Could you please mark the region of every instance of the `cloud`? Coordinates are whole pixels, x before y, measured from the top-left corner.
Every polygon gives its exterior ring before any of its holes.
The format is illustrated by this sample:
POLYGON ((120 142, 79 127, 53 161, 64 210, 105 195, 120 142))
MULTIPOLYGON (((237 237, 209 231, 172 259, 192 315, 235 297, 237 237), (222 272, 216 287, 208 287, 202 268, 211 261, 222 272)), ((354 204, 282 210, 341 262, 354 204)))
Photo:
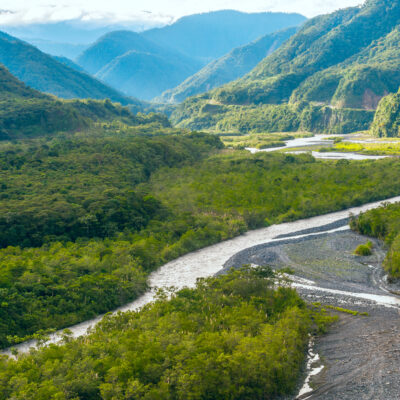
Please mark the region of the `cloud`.
POLYGON ((142 2, 138 0, 64 0, 65 4, 50 4, 43 0, 2 0, 4 10, 0 11, 0 25, 16 25, 46 22, 54 22, 77 19, 94 23, 107 21, 113 23, 139 21, 146 25, 156 25, 165 24, 184 15, 221 9, 235 9, 250 12, 273 11, 297 12, 310 17, 323 13, 327 13, 339 8, 353 6, 359 4, 363 0, 249 0, 245 2, 241 0, 146 0, 144 8, 142 2))

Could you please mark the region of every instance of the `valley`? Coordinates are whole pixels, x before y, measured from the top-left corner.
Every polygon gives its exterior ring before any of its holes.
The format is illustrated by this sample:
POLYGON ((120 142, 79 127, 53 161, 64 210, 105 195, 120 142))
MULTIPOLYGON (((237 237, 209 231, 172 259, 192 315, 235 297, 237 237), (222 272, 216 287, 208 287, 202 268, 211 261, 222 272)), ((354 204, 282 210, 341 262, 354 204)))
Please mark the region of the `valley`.
POLYGON ((136 10, 133 3, 122 13, 122 0, 112 4, 82 4, 80 11, 69 5, 35 8, 27 4, 23 10, 0 10, 0 400, 263 400, 267 399, 296 400, 396 400, 400 395, 400 107, 399 0, 366 0, 358 6, 351 0, 340 10, 313 0, 289 7, 286 0, 279 5, 285 12, 251 8, 252 0, 241 10, 208 8, 206 4, 169 4, 168 16, 149 1, 148 10, 136 10))

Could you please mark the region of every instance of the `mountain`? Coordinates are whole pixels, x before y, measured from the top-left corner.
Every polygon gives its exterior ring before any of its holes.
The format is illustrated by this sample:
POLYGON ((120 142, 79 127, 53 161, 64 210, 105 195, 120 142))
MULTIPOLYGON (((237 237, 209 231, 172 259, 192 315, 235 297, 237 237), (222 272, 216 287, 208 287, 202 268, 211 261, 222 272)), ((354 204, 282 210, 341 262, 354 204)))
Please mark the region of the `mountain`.
POLYGON ((115 23, 106 18, 102 20, 87 20, 84 15, 80 18, 56 22, 34 23, 27 23, 16 25, 4 25, 0 27, 5 32, 11 35, 22 39, 33 45, 46 53, 57 56, 62 56, 74 59, 101 36, 113 31, 124 29, 128 29, 134 31, 141 31, 162 25, 160 21, 150 18, 144 13, 143 17, 138 16, 137 20, 129 21, 122 23, 115 23))
POLYGON ((230 10, 224 10, 194 15, 184 17, 172 24, 164 27, 148 30, 142 33, 143 37, 161 45, 170 47, 191 57, 201 59, 204 65, 215 59, 223 56, 235 48, 251 42, 267 34, 293 26, 297 26, 303 23, 307 18, 299 14, 273 13, 246 13, 230 10))
POLYGON ((283 108, 294 113, 302 113, 309 127, 315 118, 321 121, 325 115, 335 116, 333 120, 328 117, 329 123, 344 124, 351 122, 346 128, 368 129, 372 121, 370 117, 382 97, 397 90, 400 85, 400 49, 399 45, 400 0, 367 0, 363 6, 348 8, 314 18, 305 23, 297 33, 276 51, 261 62, 247 75, 241 79, 214 90, 198 98, 189 99, 173 116, 175 122, 185 125, 201 117, 204 129, 207 125, 203 104, 215 105, 212 113, 220 112, 219 118, 213 117, 211 124, 215 127, 215 121, 223 118, 224 110, 216 110, 216 107, 233 105, 246 107, 250 105, 257 106, 264 106, 264 111, 259 110, 260 119, 269 105, 276 105, 282 108, 280 114, 284 115, 283 108), (345 113, 353 118, 352 122, 343 120, 345 114, 339 110, 353 110, 345 113), (202 111, 193 113, 194 108, 202 111), (192 110, 189 118, 188 109, 192 110))
POLYGON ((307 22, 299 32, 277 51, 263 61, 246 77, 222 89, 212 97, 222 102, 276 104, 289 101, 314 101, 341 107, 366 108, 376 108, 377 101, 386 94, 398 88, 400 84, 400 49, 398 45, 400 16, 400 0, 369 0, 361 7, 348 8, 326 15, 317 17, 307 22), (380 87, 373 87, 376 79, 380 82, 380 87), (376 99, 368 101, 371 96, 376 99))
POLYGON ((51 97, 43 94, 26 86, 16 78, 4 67, 0 64, 0 140, 18 137, 29 136, 56 131, 62 131, 77 130, 87 126, 87 122, 74 108, 51 97))
POLYGON ((177 85, 194 73, 202 66, 198 61, 145 39, 140 34, 129 31, 116 31, 105 35, 81 54, 77 61, 83 68, 92 73, 104 82, 132 96, 147 100, 159 95, 164 91, 177 85))
POLYGON ((195 74, 187 79, 174 89, 168 90, 158 99, 160 102, 173 103, 178 103, 191 96, 208 91, 239 78, 249 72, 262 60, 278 48, 288 39, 297 32, 298 27, 292 27, 275 33, 266 35, 255 41, 243 46, 236 48, 226 55, 210 63, 195 74))
POLYGON ((99 71, 96 75, 99 79, 129 95, 137 97, 144 100, 150 100, 159 95, 164 91, 179 84, 184 79, 197 71, 196 63, 191 64, 183 61, 179 62, 173 58, 145 52, 129 51, 128 52, 116 58, 99 71))
POLYGON ((400 137, 400 88, 398 93, 389 95, 383 98, 379 103, 371 129, 372 134, 379 137, 400 137))
POLYGON ((37 90, 55 95, 64 99, 81 98, 104 99, 108 98, 125 105, 130 104, 137 109, 141 108, 141 102, 126 97, 114 89, 109 87, 86 73, 80 72, 60 62, 29 44, 0 31, 0 63, 4 64, 12 74, 29 86, 37 90))
POLYGON ((42 136, 59 132, 73 132, 90 127, 95 122, 108 122, 119 121, 129 126, 136 125, 153 121, 168 128, 169 124, 168 119, 156 114, 151 114, 147 116, 140 114, 136 116, 126 107, 113 103, 108 100, 63 100, 40 92, 29 87, 12 75, 4 66, 0 64, 0 140, 7 140, 28 137, 42 136))
POLYGON ((79 72, 86 73, 86 72, 84 69, 84 68, 77 64, 69 58, 61 56, 53 56, 54 59, 60 63, 79 72))

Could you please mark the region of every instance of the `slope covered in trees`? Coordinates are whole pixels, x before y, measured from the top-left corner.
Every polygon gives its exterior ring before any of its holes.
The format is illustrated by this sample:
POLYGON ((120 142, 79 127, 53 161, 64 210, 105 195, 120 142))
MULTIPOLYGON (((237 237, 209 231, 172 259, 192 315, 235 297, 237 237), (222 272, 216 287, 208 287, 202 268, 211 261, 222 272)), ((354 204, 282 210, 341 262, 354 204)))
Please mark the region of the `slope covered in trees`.
POLYGON ((259 39, 246 45, 236 48, 226 55, 210 63, 195 74, 187 79, 175 88, 165 92, 158 100, 162 102, 173 103, 178 103, 191 96, 208 91, 239 78, 252 70, 259 62, 278 48, 297 31, 298 28, 289 28, 282 31, 266 35, 259 39))
POLYGON ((398 93, 389 95, 383 98, 380 102, 377 110, 375 116, 374 121, 371 127, 371 131, 374 136, 383 137, 400 137, 400 89, 398 93))
POLYGON ((90 127, 97 123, 117 121, 122 124, 131 125, 141 125, 152 121, 160 124, 164 127, 168 127, 169 123, 166 117, 152 114, 148 116, 139 115, 135 116, 130 109, 107 100, 62 100, 39 92, 30 88, 13 76, 5 67, 0 64, 0 140, 40 136, 62 132, 73 132, 90 127))
POLYGON ((108 86, 84 72, 80 72, 58 61, 53 57, 46 54, 25 42, 1 32, 0 33, 0 63, 4 64, 13 75, 29 86, 39 91, 52 94, 62 98, 69 99, 76 98, 107 99, 126 105, 132 105, 133 108, 138 109, 141 107, 141 103, 137 100, 126 97, 116 90, 108 86))
MULTIPOLYGON (((200 113, 191 116, 191 120, 185 117, 185 108, 192 108, 194 101, 206 104, 241 105, 245 111, 247 104, 258 105, 301 104, 304 109, 304 103, 337 109, 374 110, 382 97, 397 90, 400 84, 400 50, 398 44, 399 39, 400 1, 367 0, 363 6, 340 10, 330 14, 316 17, 305 23, 298 33, 271 55, 266 58, 245 77, 197 98, 190 99, 175 113, 174 120, 184 126, 200 116, 200 113)), ((362 128, 368 129, 371 119, 362 128)))

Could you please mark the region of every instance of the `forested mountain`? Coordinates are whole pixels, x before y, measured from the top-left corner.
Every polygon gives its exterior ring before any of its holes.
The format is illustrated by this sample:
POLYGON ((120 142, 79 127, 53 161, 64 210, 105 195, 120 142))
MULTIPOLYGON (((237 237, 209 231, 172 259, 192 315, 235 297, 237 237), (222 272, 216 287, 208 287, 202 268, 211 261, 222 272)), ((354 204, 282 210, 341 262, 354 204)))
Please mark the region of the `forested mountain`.
POLYGON ((266 35, 255 41, 243 46, 236 48, 226 55, 216 60, 211 62, 195 74, 187 79, 175 88, 167 91, 159 99, 161 102, 178 103, 191 96, 208 91, 224 84, 230 82, 243 76, 250 71, 262 60, 282 45, 288 39, 297 32, 298 28, 292 27, 278 32, 266 35))
POLYGON ((69 99, 75 98, 110 99, 125 105, 130 104, 136 107, 140 107, 140 101, 126 97, 114 89, 109 87, 100 81, 85 73, 73 69, 25 42, 4 33, 0 32, 0 63, 4 64, 12 74, 29 86, 37 90, 55 95, 62 98, 69 99))
POLYGON ((77 61, 82 67, 100 79, 127 94, 144 99, 149 100, 160 94, 165 90, 175 86, 194 73, 201 67, 200 62, 170 49, 160 46, 137 33, 129 31, 116 31, 105 35, 96 42, 80 55, 77 61))
POLYGON ((277 104, 284 101, 297 100, 312 100, 345 107, 373 108, 373 104, 368 102, 368 97, 381 97, 400 86, 400 49, 398 45, 398 25, 400 21, 400 0, 368 0, 364 6, 345 9, 326 15, 317 17, 307 22, 296 35, 276 52, 262 62, 245 78, 216 92, 213 97, 221 102, 236 103, 250 103, 277 104), (381 87, 375 88, 377 78, 381 87))
POLYGON ((371 129, 372 134, 379 137, 400 137, 400 89, 398 93, 389 95, 383 98, 379 103, 371 129))
MULTIPOLYGON (((143 117, 134 115, 129 109, 118 104, 114 104, 107 100, 62 100, 52 96, 44 94, 30 88, 13 76, 5 67, 0 64, 0 140, 40 136, 60 132, 74 132, 91 126, 96 122, 111 122, 117 120, 124 124, 131 125, 140 124, 143 117)), ((165 122, 161 122, 168 125, 168 122, 165 117, 165 122)))
POLYGON ((299 25, 307 19, 303 16, 298 14, 276 13, 246 13, 230 10, 223 10, 214 12, 193 15, 184 17, 172 24, 162 28, 157 28, 143 32, 143 36, 161 45, 171 47, 189 56, 201 59, 204 64, 223 56, 235 48, 251 42, 267 34, 290 27, 299 25))
MULTIPOLYGON (((299 31, 280 48, 261 62, 256 68, 243 78, 213 91, 200 98, 191 100, 174 116, 177 122, 183 121, 186 107, 194 108, 194 103, 224 105, 258 105, 285 104, 295 113, 302 113, 306 104, 312 108, 308 114, 319 116, 326 113, 338 113, 334 110, 348 109, 374 110, 382 97, 397 90, 400 84, 400 50, 399 44, 400 0, 367 0, 363 6, 343 9, 330 14, 316 17, 306 23, 299 31)), ((199 113, 186 123, 199 117, 199 113)), ((368 129, 370 122, 362 128, 368 129)), ((365 113, 360 113, 363 120, 365 113)))

